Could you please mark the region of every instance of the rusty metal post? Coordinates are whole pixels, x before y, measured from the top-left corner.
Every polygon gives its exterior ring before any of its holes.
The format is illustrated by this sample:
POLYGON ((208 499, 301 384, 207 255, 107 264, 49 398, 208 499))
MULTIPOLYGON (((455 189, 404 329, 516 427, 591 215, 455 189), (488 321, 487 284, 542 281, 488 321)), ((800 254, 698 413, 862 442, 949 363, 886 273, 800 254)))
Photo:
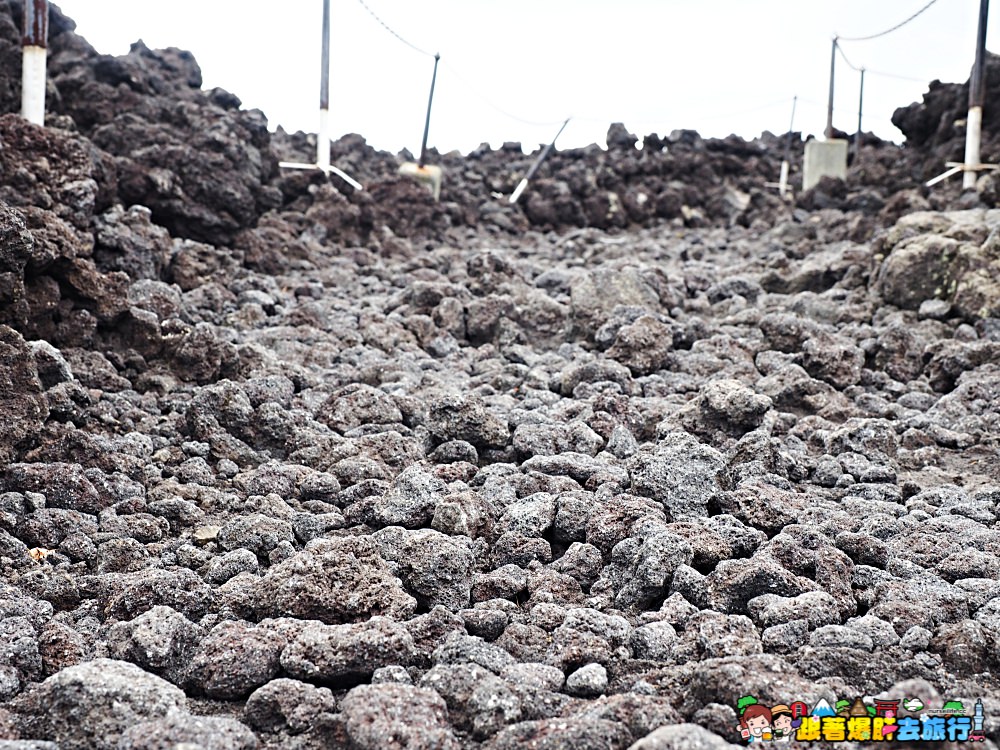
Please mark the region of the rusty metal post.
POLYGON ((426 115, 421 149, 418 167, 423 168, 426 162, 427 143, 428 139, 430 119, 439 60, 441 54, 435 54, 434 59, 434 66, 426 115))
POLYGON ((35 124, 44 125, 45 109, 46 73, 48 22, 48 0, 24 0, 22 35, 23 58, 22 63, 22 116, 35 124))
POLYGON ((323 0, 320 94, 320 114, 319 131, 317 135, 317 165, 320 169, 325 171, 329 170, 330 164, 329 102, 330 35, 330 5, 329 0, 323 0))
POLYGON ((975 189, 981 157, 980 152, 983 107, 985 98, 985 52, 986 34, 989 0, 981 0, 980 5, 975 62, 970 80, 969 105, 966 132, 966 144, 963 180, 963 189, 975 189))

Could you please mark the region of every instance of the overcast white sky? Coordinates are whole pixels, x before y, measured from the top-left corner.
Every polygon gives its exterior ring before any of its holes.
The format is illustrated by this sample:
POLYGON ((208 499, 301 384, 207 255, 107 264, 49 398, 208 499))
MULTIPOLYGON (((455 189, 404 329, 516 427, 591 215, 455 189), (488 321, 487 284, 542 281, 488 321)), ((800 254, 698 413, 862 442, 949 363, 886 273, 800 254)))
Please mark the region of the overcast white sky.
MULTIPOLYGON (((563 118, 574 117, 557 144, 563 148, 603 142, 609 123, 619 120, 638 136, 690 127, 705 136, 739 135, 749 139, 767 130, 780 134, 788 130, 794 94, 799 96, 794 128, 821 135, 825 125, 832 35, 863 36, 883 31, 918 11, 926 0, 480 0, 364 0, 400 36, 427 52, 442 54, 428 145, 467 152, 483 142, 521 141, 528 151, 552 138, 563 118)), ((77 31, 102 53, 122 54, 140 37, 150 47, 176 46, 193 52, 201 66, 206 88, 220 86, 240 96, 245 107, 263 109, 272 127, 316 132, 322 0, 287 0, 259 5, 245 0, 63 0, 57 3, 78 25, 77 31)), ((356 131, 378 149, 419 151, 433 60, 408 47, 383 28, 358 0, 332 0, 331 113, 333 138, 356 131)), ((903 137, 889 122, 894 108, 920 99, 930 80, 966 81, 973 61, 979 0, 939 0, 923 14, 902 28, 875 41, 841 43, 851 62, 870 71, 865 80, 864 129, 894 141, 903 137)), ((838 58, 834 125, 846 131, 856 130, 860 76, 838 58)), ((1000 51, 1000 7, 993 8, 987 47, 1000 51)))

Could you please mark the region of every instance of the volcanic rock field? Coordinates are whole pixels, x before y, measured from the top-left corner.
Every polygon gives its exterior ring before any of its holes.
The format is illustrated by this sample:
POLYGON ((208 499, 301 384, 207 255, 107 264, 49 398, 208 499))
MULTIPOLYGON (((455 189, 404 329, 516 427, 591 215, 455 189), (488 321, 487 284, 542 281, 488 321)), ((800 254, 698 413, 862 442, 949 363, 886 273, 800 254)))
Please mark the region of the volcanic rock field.
MULTIPOLYGON (((136 45, 121 58, 98 54, 55 7, 51 8, 47 127, 29 125, 20 112, 20 0, 0 0, 0 749, 38 750, 458 750, 720 750, 740 745, 736 701, 748 693, 769 704, 865 697, 982 700, 992 749, 1000 710, 1000 530, 1000 183, 988 172, 964 195, 956 182, 921 186, 963 152, 967 86, 932 82, 923 100, 895 112, 905 144, 853 137, 848 180, 828 180, 786 202, 766 183, 777 179, 785 137, 704 139, 691 130, 638 138, 615 123, 604 147, 554 151, 516 207, 506 200, 535 157, 518 144, 431 156, 446 174, 440 202, 395 172, 408 155, 377 152, 354 134, 332 143, 333 162, 366 185, 362 192, 319 173, 279 170, 278 161, 313 159, 315 135, 268 131, 266 118, 223 89, 205 90, 191 54, 136 45)), ((986 107, 984 161, 1000 160, 1000 113, 986 107)), ((990 57, 987 101, 1000 102, 1000 58, 990 57)))

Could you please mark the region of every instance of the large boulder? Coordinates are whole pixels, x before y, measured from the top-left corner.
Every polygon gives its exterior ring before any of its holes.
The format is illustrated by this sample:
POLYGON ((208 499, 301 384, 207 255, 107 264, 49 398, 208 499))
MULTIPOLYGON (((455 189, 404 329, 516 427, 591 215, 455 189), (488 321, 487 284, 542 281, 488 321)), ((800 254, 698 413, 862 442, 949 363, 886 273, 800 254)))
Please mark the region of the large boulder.
POLYGON ((999 209, 939 213, 919 212, 903 217, 880 242, 885 258, 877 274, 876 289, 886 301, 903 308, 917 310, 925 300, 943 300, 952 304, 954 312, 968 319, 1000 316, 1000 219, 999 209))

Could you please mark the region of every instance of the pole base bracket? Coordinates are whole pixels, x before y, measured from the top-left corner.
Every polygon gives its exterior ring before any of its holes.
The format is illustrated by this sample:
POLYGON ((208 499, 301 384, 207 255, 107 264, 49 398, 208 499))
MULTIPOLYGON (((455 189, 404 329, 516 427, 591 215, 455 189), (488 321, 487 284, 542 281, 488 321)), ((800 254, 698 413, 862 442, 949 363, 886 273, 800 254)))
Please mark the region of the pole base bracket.
POLYGON ((1000 169, 1000 164, 991 164, 983 163, 966 165, 965 163, 953 162, 946 162, 947 170, 943 173, 925 183, 926 187, 931 187, 959 173, 996 170, 1000 169))
POLYGON ((403 176, 413 179, 428 186, 431 191, 435 201, 439 201, 443 172, 440 166, 432 165, 426 165, 422 166, 416 163, 410 162, 406 162, 400 166, 398 173, 403 176))

